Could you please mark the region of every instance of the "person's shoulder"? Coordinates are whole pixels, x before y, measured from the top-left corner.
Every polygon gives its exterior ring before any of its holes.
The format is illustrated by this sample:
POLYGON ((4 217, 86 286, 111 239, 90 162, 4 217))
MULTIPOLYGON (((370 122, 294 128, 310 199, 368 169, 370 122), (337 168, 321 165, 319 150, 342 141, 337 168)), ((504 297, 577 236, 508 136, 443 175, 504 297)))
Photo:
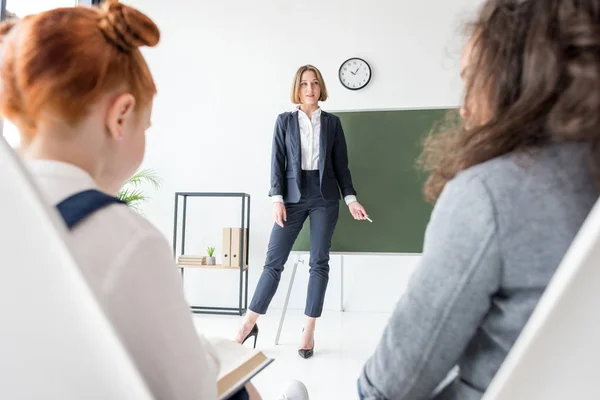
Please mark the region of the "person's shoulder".
POLYGON ((82 224, 82 228, 93 230, 98 233, 101 233, 104 238, 113 244, 111 247, 115 252, 142 243, 152 242, 154 245, 152 251, 157 251, 162 252, 166 251, 170 253, 170 248, 164 235, 149 221, 144 217, 126 205, 118 204, 114 204, 98 211, 82 224))
POLYGON ((544 146, 526 151, 511 152, 476 165, 461 172, 447 184, 449 192, 465 194, 469 196, 484 195, 492 200, 499 207, 510 207, 518 202, 524 206, 528 205, 538 196, 561 196, 565 193, 581 191, 586 192, 594 185, 587 166, 588 145, 581 143, 561 143, 544 146))
POLYGON ((452 179, 446 185, 445 191, 454 193, 455 194, 462 193, 468 196, 473 196, 487 193, 487 196, 503 192, 508 189, 514 189, 523 178, 523 171, 519 171, 518 164, 515 162, 516 156, 513 152, 505 155, 494 158, 468 168, 460 172, 452 179))
POLYGON ((322 110, 321 112, 321 116, 324 117, 331 119, 331 120, 336 122, 340 122, 340 118, 336 115, 326 111, 322 110))
POLYGON ((285 111, 287 112, 280 113, 277 117, 276 121, 276 125, 283 127, 289 122, 289 120, 293 114, 293 111, 285 111))
POLYGON ((286 111, 281 113, 280 113, 277 118, 279 120, 285 120, 293 115, 294 112, 298 112, 296 111, 286 111))
POLYGON ((578 175, 582 175, 587 168, 586 161, 587 145, 580 143, 561 143, 548 145, 525 151, 511 152, 471 167, 457 175, 456 180, 463 183, 475 179, 482 180, 489 188, 514 188, 519 191, 533 180, 536 182, 555 181, 557 169, 574 179, 578 175))

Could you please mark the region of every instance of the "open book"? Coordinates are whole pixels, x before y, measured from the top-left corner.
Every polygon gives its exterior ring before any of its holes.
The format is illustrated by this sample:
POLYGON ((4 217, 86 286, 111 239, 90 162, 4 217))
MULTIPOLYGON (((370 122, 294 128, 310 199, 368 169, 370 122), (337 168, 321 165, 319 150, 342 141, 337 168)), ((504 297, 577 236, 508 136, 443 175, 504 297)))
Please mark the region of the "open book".
POLYGON ((229 340, 220 338, 211 338, 210 341, 217 351, 221 364, 221 368, 217 383, 218 395, 219 400, 226 399, 239 390, 253 377, 275 360, 269 358, 260 351, 243 346, 229 340))

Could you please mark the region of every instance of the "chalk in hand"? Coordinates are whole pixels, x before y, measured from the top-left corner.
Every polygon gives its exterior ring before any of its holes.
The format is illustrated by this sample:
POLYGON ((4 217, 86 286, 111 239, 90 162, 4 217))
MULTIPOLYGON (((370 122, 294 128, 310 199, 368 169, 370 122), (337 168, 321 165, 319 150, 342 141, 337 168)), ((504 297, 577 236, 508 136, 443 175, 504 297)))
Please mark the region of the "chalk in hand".
POLYGON ((373 222, 369 217, 365 217, 369 222, 373 223, 373 222))

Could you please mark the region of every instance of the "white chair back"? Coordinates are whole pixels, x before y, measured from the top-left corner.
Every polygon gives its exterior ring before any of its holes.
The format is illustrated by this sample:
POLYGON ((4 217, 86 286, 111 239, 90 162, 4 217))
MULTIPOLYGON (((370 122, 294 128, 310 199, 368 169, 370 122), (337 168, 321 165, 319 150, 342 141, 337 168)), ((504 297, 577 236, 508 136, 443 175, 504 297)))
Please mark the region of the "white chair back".
POLYGON ((0 136, 0 391, 0 398, 14 400, 151 400, 149 391, 87 285, 68 248, 65 226, 54 208, 44 204, 26 169, 4 139, 0 136))

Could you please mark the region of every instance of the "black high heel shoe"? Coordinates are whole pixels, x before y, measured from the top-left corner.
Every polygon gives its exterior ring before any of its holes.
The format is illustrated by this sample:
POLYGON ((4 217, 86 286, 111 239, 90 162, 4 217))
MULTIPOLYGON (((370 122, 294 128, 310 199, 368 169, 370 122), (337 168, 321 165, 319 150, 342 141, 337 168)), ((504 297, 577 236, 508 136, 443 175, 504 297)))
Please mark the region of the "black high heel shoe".
POLYGON ((253 348, 256 348, 256 344, 259 331, 258 325, 255 323, 252 329, 244 339, 243 338, 242 344, 244 344, 250 337, 254 337, 254 344, 253 348))
MULTIPOLYGON (((302 358, 307 359, 312 357, 314 353, 314 336, 313 338, 313 347, 309 349, 298 349, 298 353, 302 358)), ((304 332, 304 329, 301 331, 304 332)))

